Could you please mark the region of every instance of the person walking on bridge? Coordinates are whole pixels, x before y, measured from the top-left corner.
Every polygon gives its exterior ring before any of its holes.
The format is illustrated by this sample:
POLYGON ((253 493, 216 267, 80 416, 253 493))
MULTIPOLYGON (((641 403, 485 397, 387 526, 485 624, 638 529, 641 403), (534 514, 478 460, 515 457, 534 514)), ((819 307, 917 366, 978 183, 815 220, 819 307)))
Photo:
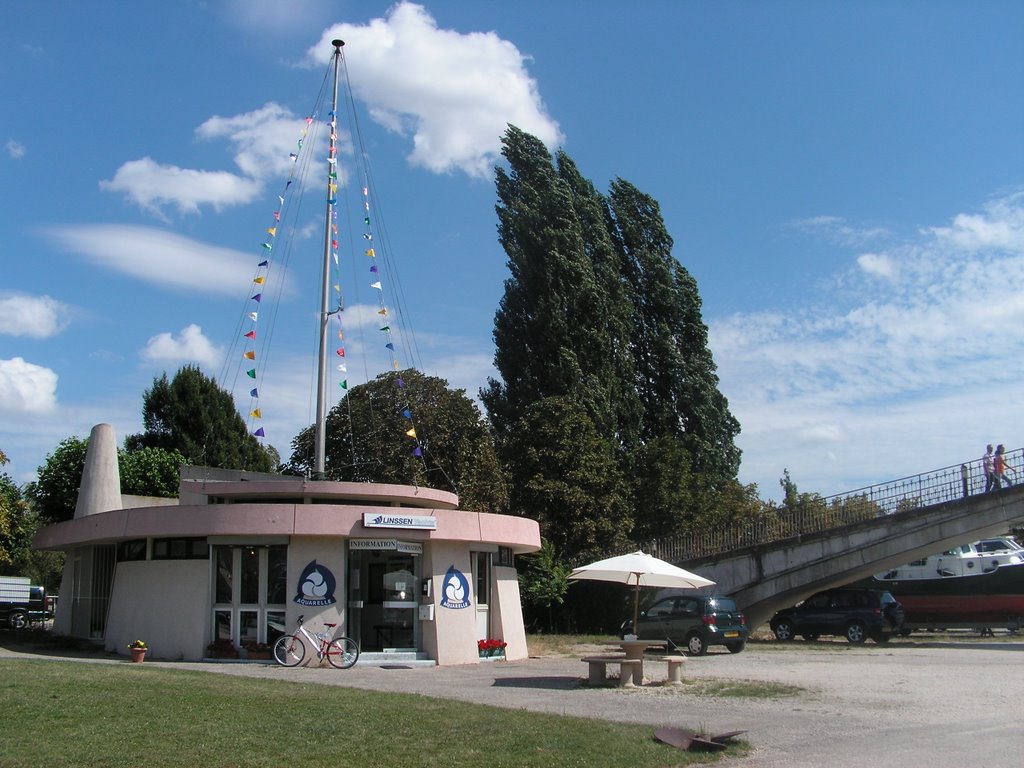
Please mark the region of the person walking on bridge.
POLYGON ((993 458, 995 477, 995 488, 1008 487, 1012 484, 1006 474, 1007 470, 1012 470, 1005 458, 1004 453, 1004 446, 1000 443, 996 448, 995 454, 993 458))
POLYGON ((985 479, 985 492, 988 492, 999 486, 996 480, 994 467, 993 446, 989 443, 986 447, 986 451, 982 458, 982 462, 985 479))

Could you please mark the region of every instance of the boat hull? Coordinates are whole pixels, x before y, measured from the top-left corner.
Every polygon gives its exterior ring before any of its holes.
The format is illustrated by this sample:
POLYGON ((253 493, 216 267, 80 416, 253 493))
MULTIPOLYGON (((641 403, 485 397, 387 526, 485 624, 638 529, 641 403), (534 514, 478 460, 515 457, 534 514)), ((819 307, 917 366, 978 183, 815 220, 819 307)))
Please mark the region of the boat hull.
POLYGON ((1015 629, 1024 626, 1024 565, 1003 565, 988 573, 923 579, 881 579, 873 577, 865 581, 864 585, 876 589, 888 590, 904 606, 907 628, 1002 627, 1015 629))

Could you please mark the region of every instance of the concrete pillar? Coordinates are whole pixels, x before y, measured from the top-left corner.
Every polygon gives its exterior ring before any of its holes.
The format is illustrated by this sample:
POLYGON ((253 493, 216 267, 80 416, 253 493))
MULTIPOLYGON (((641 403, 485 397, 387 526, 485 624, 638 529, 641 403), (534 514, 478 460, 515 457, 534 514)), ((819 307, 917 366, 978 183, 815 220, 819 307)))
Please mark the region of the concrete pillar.
POLYGON ((95 514, 122 508, 118 459, 114 430, 111 424, 97 424, 91 430, 74 516, 75 519, 95 514))

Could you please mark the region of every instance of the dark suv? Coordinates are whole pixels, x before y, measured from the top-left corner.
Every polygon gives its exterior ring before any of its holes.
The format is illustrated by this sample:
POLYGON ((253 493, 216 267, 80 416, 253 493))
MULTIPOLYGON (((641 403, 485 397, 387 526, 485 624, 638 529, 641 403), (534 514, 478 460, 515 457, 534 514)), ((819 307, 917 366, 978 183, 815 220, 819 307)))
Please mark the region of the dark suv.
POLYGON ((777 639, 781 641, 791 640, 798 634, 807 640, 816 640, 822 635, 842 635, 851 643, 862 643, 869 637, 880 643, 888 641, 892 635, 899 633, 904 621, 904 608, 889 592, 869 589, 842 588, 819 592, 797 606, 777 612, 770 621, 770 626, 777 639))
POLYGON ((682 646, 690 655, 699 656, 705 654, 709 645, 722 644, 732 653, 740 653, 743 649, 749 632, 744 615, 739 611, 734 600, 730 598, 713 596, 677 595, 660 599, 639 615, 636 632, 632 626, 632 620, 628 620, 621 626, 620 637, 634 633, 639 639, 656 640, 665 640, 668 646, 682 646))

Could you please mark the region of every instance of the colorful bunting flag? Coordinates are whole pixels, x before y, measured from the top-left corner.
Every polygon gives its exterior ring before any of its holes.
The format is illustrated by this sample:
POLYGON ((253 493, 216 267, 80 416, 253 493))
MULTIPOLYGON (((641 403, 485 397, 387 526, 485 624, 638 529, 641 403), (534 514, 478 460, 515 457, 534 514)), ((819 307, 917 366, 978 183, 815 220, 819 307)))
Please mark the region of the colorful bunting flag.
POLYGON ((253 434, 258 437, 265 437, 265 433, 263 428, 261 427, 256 430, 253 434))
POLYGON ((255 352, 253 351, 246 351, 243 355, 244 359, 255 360, 255 352))

